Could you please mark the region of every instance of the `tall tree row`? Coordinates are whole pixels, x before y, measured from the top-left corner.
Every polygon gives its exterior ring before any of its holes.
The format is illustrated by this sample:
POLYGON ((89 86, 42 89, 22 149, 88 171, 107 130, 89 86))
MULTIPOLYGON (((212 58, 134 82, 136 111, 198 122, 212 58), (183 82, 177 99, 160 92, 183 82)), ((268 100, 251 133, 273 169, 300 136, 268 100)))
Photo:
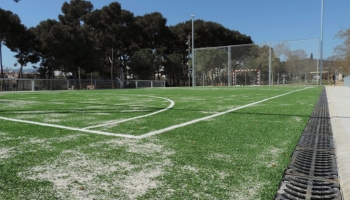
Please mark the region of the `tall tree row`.
POLYGON ((0 60, 1 74, 1 78, 4 78, 3 72, 2 57, 2 46, 4 45, 10 47, 15 43, 15 37, 17 37, 20 33, 21 35, 20 24, 20 20, 18 16, 14 14, 10 11, 7 11, 0 8, 0 25, 1 23, 0 30, 0 60))
POLYGON ((56 46, 54 54, 56 58, 64 62, 62 66, 63 66, 69 71, 76 73, 79 80, 79 86, 81 89, 81 77, 82 71, 89 72, 93 71, 94 63, 95 44, 88 36, 87 32, 84 28, 83 19, 88 13, 92 12, 93 6, 90 1, 78 0, 74 0, 69 3, 65 2, 62 7, 62 14, 58 16, 60 23, 55 25, 51 28, 51 34, 55 37, 56 46))
MULTIPOLYGON (((36 27, 28 28, 22 25, 18 17, 9 11, 1 10, 0 15, 1 23, 7 25, 0 27, 0 48, 2 43, 16 53, 16 57, 21 69, 30 62, 35 63, 40 61, 38 68, 41 78, 52 78, 54 69, 73 73, 75 78, 80 79, 92 72, 97 72, 101 78, 119 79, 125 80, 128 73, 139 79, 160 79, 160 75, 166 75, 175 83, 187 76, 188 55, 186 42, 192 30, 191 21, 182 22, 174 26, 167 26, 167 20, 160 12, 149 13, 142 16, 136 16, 131 12, 122 8, 118 2, 114 2, 99 9, 94 9, 92 3, 86 0, 71 0, 62 5, 62 13, 58 17, 58 21, 50 19, 41 22, 36 27), (9 34, 10 31, 21 34, 9 34)), ((228 29, 217 23, 200 20, 195 20, 194 25, 195 37, 195 48, 215 46, 242 44, 249 44, 253 42, 250 37, 233 30, 228 29)))
MULTIPOLYGON (((124 75, 126 70, 127 61, 131 53, 139 48, 137 41, 137 36, 139 31, 136 26, 134 16, 131 12, 122 9, 120 3, 114 2, 109 5, 104 7, 100 10, 96 10, 84 16, 84 20, 87 30, 89 30, 90 37, 95 41, 95 45, 103 54, 100 61, 101 65, 100 71, 109 73, 112 80, 114 79, 114 69, 118 66, 120 79, 125 79, 124 75), (106 67, 110 62, 110 68, 106 67)), ((114 85, 112 85, 113 89, 114 85)))

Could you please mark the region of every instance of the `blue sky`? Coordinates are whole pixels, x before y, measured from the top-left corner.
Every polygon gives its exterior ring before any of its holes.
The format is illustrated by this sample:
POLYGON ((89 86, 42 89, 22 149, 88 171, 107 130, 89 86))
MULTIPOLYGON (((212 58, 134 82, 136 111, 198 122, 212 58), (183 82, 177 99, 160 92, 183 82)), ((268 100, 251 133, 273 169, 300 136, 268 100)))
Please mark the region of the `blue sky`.
MULTIPOLYGON (((269 42, 315 38, 320 38, 321 34, 321 6, 322 0, 118 0, 122 8, 131 11, 136 16, 142 15, 153 12, 160 12, 167 20, 167 25, 171 26, 191 19, 190 15, 194 14, 196 19, 200 19, 219 23, 232 30, 236 30, 251 37, 254 42, 258 44, 269 42)), ((2 9, 9 10, 18 15, 25 26, 30 27, 38 25, 40 21, 48 19, 54 19, 58 20, 58 15, 61 14, 61 7, 65 0, 21 0, 18 4, 11 0, 0 0, 2 9)), ((324 44, 323 57, 326 58, 333 55, 333 48, 344 41, 334 38, 339 30, 350 28, 350 0, 324 0, 324 33, 323 31, 324 44)), ((3 47, 3 66, 8 67, 12 67, 16 61, 13 57, 14 54, 5 47, 3 47)), ((112 0, 90 0, 94 6, 95 9, 99 9, 115 1, 112 0)))

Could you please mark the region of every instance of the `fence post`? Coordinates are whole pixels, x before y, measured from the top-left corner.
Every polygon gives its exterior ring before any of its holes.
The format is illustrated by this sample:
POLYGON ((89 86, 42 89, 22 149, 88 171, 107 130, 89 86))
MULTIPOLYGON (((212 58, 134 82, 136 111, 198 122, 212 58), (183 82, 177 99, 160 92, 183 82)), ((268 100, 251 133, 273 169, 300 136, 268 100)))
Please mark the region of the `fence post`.
POLYGON ((153 81, 151 81, 151 88, 153 88, 153 81))
POLYGON ((272 55, 271 56, 272 53, 271 44, 270 42, 269 49, 269 80, 268 78, 269 82, 269 86, 271 86, 271 69, 272 71, 271 66, 272 68, 271 64, 272 62, 271 61, 272 57, 271 59, 272 55))
POLYGON ((136 87, 137 89, 138 87, 138 83, 136 79, 136 85, 135 83, 136 87))
POLYGON ((66 80, 67 84, 67 90, 69 90, 69 82, 70 81, 66 80))
POLYGON ((31 80, 32 90, 32 91, 36 91, 35 90, 34 80, 31 80))

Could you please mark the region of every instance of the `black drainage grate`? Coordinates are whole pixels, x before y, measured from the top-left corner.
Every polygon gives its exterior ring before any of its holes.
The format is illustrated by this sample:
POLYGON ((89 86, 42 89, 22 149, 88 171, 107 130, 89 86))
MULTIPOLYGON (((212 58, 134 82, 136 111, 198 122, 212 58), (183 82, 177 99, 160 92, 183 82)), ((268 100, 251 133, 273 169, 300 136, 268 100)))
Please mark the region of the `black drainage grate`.
POLYGON ((290 176, 285 176, 275 199, 278 200, 311 200, 318 199, 341 200, 341 194, 339 190, 339 183, 336 181, 327 181, 319 179, 311 178, 300 177, 290 176))
POLYGON ((337 173, 336 163, 334 154, 324 151, 302 150, 304 151, 295 151, 293 155, 291 163, 288 168, 285 174, 299 176, 317 177, 321 177, 327 179, 337 179, 338 174, 337 173))
POLYGON ((336 161, 331 125, 329 116, 327 98, 325 88, 324 88, 321 94, 307 125, 293 154, 290 164, 286 170, 275 198, 277 200, 314 200, 319 199, 338 200, 342 199, 338 177, 336 161))
POLYGON ((335 151, 334 150, 334 143, 332 137, 330 136, 318 134, 303 134, 301 137, 297 147, 296 146, 296 150, 303 150, 314 149, 316 146, 317 150, 335 151))

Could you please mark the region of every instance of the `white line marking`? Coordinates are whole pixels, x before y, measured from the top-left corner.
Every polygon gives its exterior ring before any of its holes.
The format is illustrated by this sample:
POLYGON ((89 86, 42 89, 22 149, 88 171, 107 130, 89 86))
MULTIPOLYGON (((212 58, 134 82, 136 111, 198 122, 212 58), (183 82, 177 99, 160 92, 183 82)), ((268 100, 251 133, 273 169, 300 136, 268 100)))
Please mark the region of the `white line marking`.
POLYGON ((222 115, 241 109, 247 107, 254 105, 273 99, 306 89, 312 88, 313 87, 308 87, 306 88, 305 88, 290 92, 272 97, 259 101, 242 106, 223 112, 197 119, 180 124, 171 126, 166 128, 155 131, 150 132, 142 135, 136 136, 135 135, 119 134, 106 132, 91 130, 89 130, 78 128, 64 126, 51 124, 36 122, 24 120, 15 119, 3 117, 0 116, 0 119, 9 121, 18 122, 37 125, 42 126, 57 128, 76 131, 104 135, 121 137, 133 139, 140 139, 148 137, 155 135, 178 128, 193 124, 198 122, 216 117, 222 115))
POLYGON ((148 114, 131 118, 118 121, 111 121, 107 123, 97 125, 93 126, 91 126, 83 128, 81 129, 90 129, 104 126, 108 125, 117 124, 133 120, 146 117, 157 114, 161 112, 163 112, 171 108, 175 105, 174 101, 171 100, 166 98, 161 97, 149 96, 147 97, 152 97, 157 98, 164 99, 170 102, 170 104, 167 108, 148 114))
POLYGON ((37 125, 49 127, 64 129, 68 130, 79 131, 89 133, 99 134, 102 135, 115 136, 127 138, 137 138, 137 137, 133 135, 121 134, 112 133, 99 131, 92 130, 88 130, 77 128, 64 126, 51 124, 36 122, 24 120, 12 119, 13 118, 0 117, 0 119, 9 121, 18 122, 24 123, 37 125))
POLYGON ((178 128, 193 124, 201 121, 209 119, 226 114, 240 109, 244 108, 261 103, 269 100, 273 99, 290 94, 296 92, 307 89, 311 88, 313 87, 309 87, 305 88, 290 92, 272 97, 252 103, 242 106, 236 108, 223 112, 201 118, 189 121, 181 124, 175 125, 162 129, 154 131, 138 136, 135 137, 138 139, 140 139, 148 137, 162 133, 168 131, 178 128))

